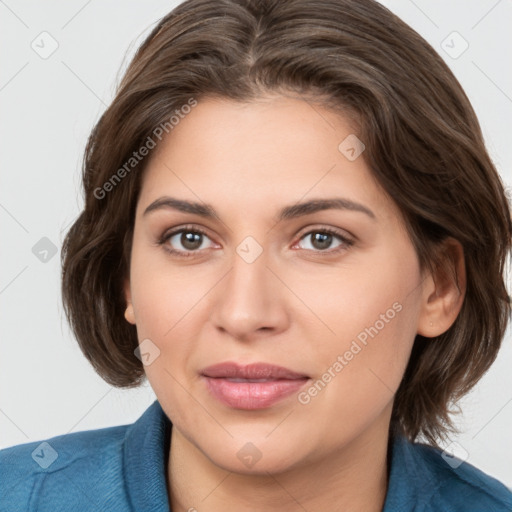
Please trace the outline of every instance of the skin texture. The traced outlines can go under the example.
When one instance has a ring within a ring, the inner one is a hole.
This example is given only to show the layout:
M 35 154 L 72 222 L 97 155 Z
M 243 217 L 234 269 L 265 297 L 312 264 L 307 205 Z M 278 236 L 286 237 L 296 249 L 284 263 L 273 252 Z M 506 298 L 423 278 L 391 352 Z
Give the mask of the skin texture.
M 274 95 L 249 104 L 204 98 L 155 149 L 145 173 L 137 206 L 130 273 L 125 286 L 126 320 L 137 326 L 139 342 L 148 338 L 161 352 L 144 371 L 173 427 L 167 475 L 172 511 L 216 511 L 321 510 L 381 511 L 387 490 L 386 451 L 393 398 L 403 376 L 416 333 L 432 338 L 449 329 L 461 307 L 465 283 L 462 249 L 455 241 L 446 245 L 459 273 L 462 294 L 446 275 L 433 276 L 420 272 L 417 255 L 407 234 L 399 210 L 372 177 L 363 155 L 351 162 L 337 147 L 353 130 L 347 120 L 319 106 L 294 97 Z M 306 391 L 331 368 L 331 381 L 306 403 L 300 402 L 296 393 L 264 410 L 231 409 L 210 395 L 199 372 L 205 367 L 225 361 L 273 363 L 310 376 Z M 277 211 L 301 201 L 341 197 L 367 206 L 376 218 L 357 211 L 331 209 L 276 222 Z M 164 207 L 143 216 L 144 209 L 164 195 L 212 205 L 219 218 L 210 219 Z M 199 249 L 188 249 L 179 233 L 159 246 L 162 234 L 190 224 L 207 232 Z M 362 331 L 376 324 L 378 332 L 337 372 L 332 367 Z M 250 264 L 235 249 L 250 235 L 263 252 Z M 354 242 L 349 246 L 334 236 L 326 248 L 315 242 L 315 233 L 329 227 Z M 249 468 L 237 455 L 248 442 L 261 458 Z M 376 323 L 395 304 L 394 315 L 381 327 Z M 165 246 L 194 255 L 181 258 L 166 252 Z

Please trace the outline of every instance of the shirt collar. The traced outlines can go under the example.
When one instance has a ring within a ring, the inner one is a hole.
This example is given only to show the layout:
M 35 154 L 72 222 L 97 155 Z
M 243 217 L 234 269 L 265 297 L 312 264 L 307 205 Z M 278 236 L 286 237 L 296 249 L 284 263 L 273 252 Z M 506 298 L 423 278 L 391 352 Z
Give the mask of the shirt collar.
M 403 435 L 394 435 L 390 437 L 391 451 L 390 470 L 387 493 L 384 505 L 383 512 L 398 512 L 415 510 L 419 504 L 426 504 L 440 483 L 424 459 L 420 456 L 412 443 Z
M 155 400 L 139 419 L 129 427 L 125 440 L 123 457 L 125 478 L 129 497 L 134 511 L 169 512 L 170 508 L 168 499 L 167 478 L 167 466 L 169 454 L 170 443 L 171 423 L 163 411 L 159 402 Z

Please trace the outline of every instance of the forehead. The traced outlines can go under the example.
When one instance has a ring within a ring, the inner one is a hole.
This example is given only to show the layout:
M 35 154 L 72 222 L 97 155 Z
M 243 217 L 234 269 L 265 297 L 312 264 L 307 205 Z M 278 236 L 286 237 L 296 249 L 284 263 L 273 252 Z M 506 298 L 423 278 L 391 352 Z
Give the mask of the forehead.
M 289 97 L 275 96 L 248 103 L 242 103 L 224 99 L 203 99 L 158 143 L 145 170 L 139 206 L 144 208 L 157 197 L 167 194 L 196 201 L 217 202 L 220 207 L 229 205 L 247 208 L 273 204 L 292 203 L 309 197 L 338 196 L 372 204 L 374 210 L 396 214 L 396 207 L 374 179 L 363 157 L 347 158 L 346 144 L 356 137 L 349 119 L 311 102 Z

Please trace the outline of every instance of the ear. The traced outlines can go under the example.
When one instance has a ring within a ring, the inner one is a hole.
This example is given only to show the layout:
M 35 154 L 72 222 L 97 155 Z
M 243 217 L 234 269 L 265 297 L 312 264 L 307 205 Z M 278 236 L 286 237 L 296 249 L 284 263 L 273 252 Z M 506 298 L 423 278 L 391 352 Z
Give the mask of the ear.
M 135 318 L 132 301 L 131 300 L 130 280 L 127 277 L 124 282 L 124 292 L 125 298 L 127 305 L 124 316 L 127 321 L 135 326 Z
M 462 306 L 466 290 L 466 275 L 463 249 L 461 243 L 450 237 L 443 242 L 440 249 L 442 256 L 442 262 L 433 275 L 429 272 L 424 281 L 423 288 L 422 306 L 418 322 L 418 334 L 428 338 L 439 336 L 448 330 L 455 321 Z

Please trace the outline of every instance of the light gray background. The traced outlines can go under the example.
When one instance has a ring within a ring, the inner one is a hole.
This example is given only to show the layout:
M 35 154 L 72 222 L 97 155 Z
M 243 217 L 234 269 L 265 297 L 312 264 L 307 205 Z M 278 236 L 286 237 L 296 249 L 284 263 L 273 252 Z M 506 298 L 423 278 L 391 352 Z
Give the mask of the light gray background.
M 102 0 L 49 2 L 0 0 L 0 42 L 3 50 L 0 71 L 0 170 L 1 174 L 0 217 L 2 231 L 0 275 L 1 346 L 0 361 L 0 448 L 62 434 L 134 422 L 156 397 L 149 385 L 135 390 L 119 390 L 108 385 L 97 376 L 82 355 L 64 319 L 60 293 L 60 249 L 64 234 L 82 206 L 79 173 L 87 135 L 113 97 L 114 87 L 135 50 L 158 20 L 179 2 Z M 444 58 L 462 84 L 479 116 L 489 151 L 507 185 L 512 182 L 512 74 L 510 65 L 512 4 L 511 0 L 399 0 L 382 2 L 425 37 Z M 464 433 L 452 438 L 451 452 L 467 460 L 512 488 L 512 390 L 511 381 L 512 356 L 511 337 L 508 333 L 495 365 L 461 404 L 463 413 L 458 423 Z M 49 252 L 44 263 L 31 250 L 45 236 L 57 247 L 55 256 Z M 39 45 L 39 52 L 50 50 L 52 41 L 41 33 L 46 30 L 58 44 L 58 49 L 44 60 L 30 45 Z M 459 57 L 465 41 L 470 45 Z

